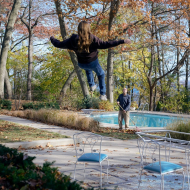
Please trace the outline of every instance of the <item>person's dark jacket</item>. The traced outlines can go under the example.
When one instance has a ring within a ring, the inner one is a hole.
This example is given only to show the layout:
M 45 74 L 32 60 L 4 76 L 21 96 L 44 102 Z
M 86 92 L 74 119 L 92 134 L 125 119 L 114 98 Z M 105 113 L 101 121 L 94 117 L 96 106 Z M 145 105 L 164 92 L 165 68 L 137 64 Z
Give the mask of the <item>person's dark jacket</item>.
M 91 53 L 84 52 L 86 51 L 80 52 L 78 50 L 78 36 L 77 34 L 73 34 L 71 37 L 63 41 L 60 41 L 54 38 L 50 38 L 51 42 L 54 46 L 58 48 L 67 49 L 75 51 L 76 54 L 78 59 L 78 62 L 82 64 L 87 64 L 91 62 L 96 60 L 98 57 L 98 50 L 96 49 L 105 49 L 117 46 L 124 43 L 124 40 L 112 41 L 103 41 L 97 37 L 92 34 L 91 35 L 92 42 L 89 48 L 89 52 Z
M 124 96 L 123 94 L 120 94 L 117 100 L 118 103 L 119 101 L 121 108 L 120 106 L 120 110 L 122 110 L 121 107 L 126 111 L 129 111 L 130 110 L 131 100 L 131 96 L 127 94 L 127 95 Z

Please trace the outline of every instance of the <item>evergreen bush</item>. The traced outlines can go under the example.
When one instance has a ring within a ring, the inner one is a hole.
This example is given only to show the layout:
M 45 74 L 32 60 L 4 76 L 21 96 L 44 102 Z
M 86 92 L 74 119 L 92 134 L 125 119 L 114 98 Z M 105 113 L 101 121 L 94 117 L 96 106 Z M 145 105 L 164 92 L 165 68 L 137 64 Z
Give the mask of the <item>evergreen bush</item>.
M 100 102 L 99 98 L 93 97 L 92 97 L 89 95 L 84 98 L 80 100 L 81 99 L 77 100 L 76 101 L 77 109 L 88 109 L 92 108 L 95 109 L 99 109 L 99 102 Z
M 12 103 L 11 102 L 11 101 L 5 99 L 1 99 L 0 102 L 0 108 L 2 109 L 6 109 L 11 110 Z
M 35 103 L 29 102 L 31 103 L 26 103 L 22 105 L 24 110 L 28 109 L 32 109 L 37 110 L 46 108 L 47 109 L 51 108 L 54 109 L 60 109 L 59 104 L 57 102 L 43 103 Z
M 44 166 L 36 166 L 33 162 L 34 158 L 36 157 L 31 157 L 22 153 L 20 153 L 15 149 L 8 148 L 2 145 L 0 145 L 0 175 L 1 181 L 0 188 L 13 190 L 11 189 L 33 189 L 40 190 L 44 189 L 65 190 L 81 190 L 83 189 L 80 184 L 76 183 L 76 181 L 71 182 L 71 180 L 70 176 L 65 175 L 59 172 L 57 168 L 51 166 L 54 163 L 46 162 L 42 165 Z

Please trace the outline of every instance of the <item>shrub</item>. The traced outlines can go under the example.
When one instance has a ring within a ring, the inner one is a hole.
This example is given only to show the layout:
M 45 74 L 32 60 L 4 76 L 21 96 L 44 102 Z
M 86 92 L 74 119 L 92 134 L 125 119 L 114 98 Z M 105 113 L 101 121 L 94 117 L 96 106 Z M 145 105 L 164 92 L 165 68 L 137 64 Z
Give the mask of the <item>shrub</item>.
M 88 109 L 90 108 L 99 109 L 99 102 L 100 102 L 99 98 L 88 96 L 87 96 L 81 100 L 80 99 L 76 100 L 77 109 Z
M 129 107 L 133 107 L 138 108 L 138 106 L 137 102 L 133 101 L 132 103 L 131 101 L 131 106 Z
M 44 189 L 65 190 L 71 189 L 69 190 L 82 190 L 83 188 L 75 181 L 71 182 L 71 180 L 70 176 L 65 175 L 59 172 L 57 168 L 51 166 L 54 163 L 46 162 L 42 165 L 44 166 L 36 166 L 33 162 L 34 158 L 36 157 L 31 157 L 18 152 L 16 149 L 11 149 L 6 147 L 2 145 L 0 145 L 0 176 L 3 181 L 0 181 L 4 184 L 0 184 L 5 187 L 2 189 L 36 189 L 40 190 Z
M 12 103 L 11 102 L 11 101 L 3 99 L 1 99 L 0 102 L 0 108 L 2 109 L 6 109 L 11 110 Z
M 24 110 L 28 109 L 32 109 L 37 110 L 45 108 L 49 109 L 50 108 L 56 109 L 60 109 L 59 104 L 55 102 L 47 103 L 35 103 L 29 102 L 31 103 L 26 103 L 22 105 Z
M 27 109 L 34 109 L 34 107 L 33 103 L 26 103 L 22 105 L 24 110 Z
M 97 109 L 99 109 L 99 104 L 101 100 L 98 98 L 96 98 L 92 97 L 92 108 Z
M 113 111 L 114 109 L 114 107 L 112 103 L 111 104 L 108 100 L 106 101 L 100 101 L 99 104 L 99 109 L 102 109 L 106 111 Z
M 60 109 L 59 104 L 56 102 L 52 102 L 50 103 L 46 103 L 45 106 L 47 108 Z
M 162 102 L 158 101 L 156 109 L 156 111 L 160 111 L 161 109 L 161 103 Z
M 113 111 L 114 109 L 113 103 L 112 105 L 109 101 L 102 101 L 98 98 L 89 96 L 87 96 L 81 100 L 77 100 L 76 102 L 77 106 L 77 109 L 87 109 L 91 108 L 96 109 L 102 109 L 106 111 Z
M 115 103 L 112 105 L 114 105 L 114 109 L 115 111 L 119 111 L 119 104 L 118 106 L 117 102 L 113 102 Z
M 190 121 L 186 122 L 186 123 L 182 121 L 178 121 L 178 122 L 173 123 L 167 126 L 166 129 L 180 132 L 190 133 Z M 170 134 L 172 138 L 178 138 L 176 139 L 186 140 L 190 141 L 190 135 L 176 134 L 172 133 Z

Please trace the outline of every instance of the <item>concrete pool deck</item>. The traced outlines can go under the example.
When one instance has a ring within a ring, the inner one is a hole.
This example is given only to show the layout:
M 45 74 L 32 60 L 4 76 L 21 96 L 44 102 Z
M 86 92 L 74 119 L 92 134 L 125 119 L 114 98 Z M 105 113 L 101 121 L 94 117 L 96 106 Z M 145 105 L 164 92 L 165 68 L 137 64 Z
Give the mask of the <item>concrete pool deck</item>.
M 103 136 L 102 145 L 102 153 L 108 154 L 109 160 L 109 181 L 107 185 L 107 182 L 105 173 L 107 162 L 103 162 L 103 188 L 106 188 L 108 190 L 134 190 L 138 189 L 138 174 L 139 168 L 140 156 L 136 140 L 121 140 Z M 19 150 L 30 156 L 36 156 L 34 163 L 41 165 L 46 161 L 50 162 L 55 161 L 53 165 L 54 167 L 58 167 L 59 171 L 71 176 L 73 180 L 74 164 L 76 161 L 74 145 L 70 142 L 66 145 L 62 145 L 53 144 L 53 141 L 49 140 L 45 142 L 49 142 L 51 146 L 34 147 L 21 150 Z M 0 119 L 44 130 L 55 132 L 69 136 L 72 138 L 73 134 L 82 131 L 73 130 L 62 127 L 51 125 L 49 125 L 21 118 L 3 115 L 0 115 Z M 99 170 L 99 166 L 90 163 L 86 165 L 86 176 L 85 180 L 83 184 L 86 187 L 94 187 L 95 189 L 99 189 L 99 181 L 100 177 Z M 156 175 L 152 173 L 149 173 L 144 171 L 142 175 L 142 179 L 141 190 L 155 190 L 159 188 L 160 184 L 160 175 Z M 178 190 L 182 188 L 182 173 L 176 174 L 169 174 L 165 176 L 165 189 L 171 190 L 178 189 Z M 185 165 L 185 152 L 181 150 L 176 150 L 171 152 L 171 158 L 173 163 L 179 164 L 183 166 Z M 83 164 L 77 164 L 76 179 L 78 182 L 84 180 L 83 175 Z M 188 189 L 187 177 L 185 183 L 184 189 Z

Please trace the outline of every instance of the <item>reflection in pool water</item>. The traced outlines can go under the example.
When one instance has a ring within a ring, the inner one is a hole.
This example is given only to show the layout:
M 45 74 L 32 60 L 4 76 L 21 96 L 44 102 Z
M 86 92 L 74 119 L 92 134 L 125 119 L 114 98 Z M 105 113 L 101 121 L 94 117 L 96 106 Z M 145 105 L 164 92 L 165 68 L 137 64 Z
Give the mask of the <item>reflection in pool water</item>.
M 134 126 L 134 122 L 138 127 L 166 127 L 167 125 L 176 121 L 183 120 L 187 120 L 187 118 L 178 117 L 174 116 L 162 115 L 139 113 L 130 112 L 130 121 L 129 125 L 132 126 Z M 103 123 L 118 124 L 118 114 L 103 114 L 101 115 L 91 115 L 92 118 L 96 120 Z M 124 120 L 123 123 L 124 125 Z

